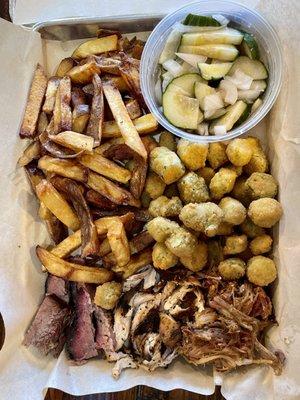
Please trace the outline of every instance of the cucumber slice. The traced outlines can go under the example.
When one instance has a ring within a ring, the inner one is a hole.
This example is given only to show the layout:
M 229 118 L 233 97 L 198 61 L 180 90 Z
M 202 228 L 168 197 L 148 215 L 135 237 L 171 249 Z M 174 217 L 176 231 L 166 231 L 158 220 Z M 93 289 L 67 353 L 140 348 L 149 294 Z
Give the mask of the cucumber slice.
M 220 26 L 221 24 L 215 19 L 209 16 L 204 16 L 192 14 L 188 14 L 183 22 L 184 25 L 197 26 Z
M 201 76 L 205 79 L 208 80 L 214 80 L 223 78 L 229 71 L 231 68 L 233 63 L 212 64 L 200 63 L 198 63 L 198 67 L 200 71 Z
M 237 121 L 234 125 L 233 127 L 236 127 L 240 125 L 249 117 L 251 111 L 251 107 L 248 103 L 247 106 L 245 110 Z
M 244 54 L 251 59 L 254 60 L 259 58 L 259 49 L 256 41 L 253 35 L 245 32 L 244 35 L 244 37 L 241 46 L 243 54 Z
M 226 129 L 227 132 L 231 130 L 234 125 L 239 119 L 240 118 L 247 108 L 247 104 L 244 102 L 240 100 L 235 103 L 235 104 L 228 107 L 227 106 L 226 112 L 223 116 L 213 121 L 210 126 L 209 131 L 210 133 L 214 134 L 214 127 L 217 126 L 223 125 L 227 128 Z
M 264 92 L 267 87 L 267 84 L 265 80 L 255 80 L 253 81 L 252 82 L 252 83 L 250 87 L 251 90 L 258 90 L 262 92 Z
M 241 100 L 242 100 L 249 104 L 253 103 L 256 99 L 260 96 L 261 92 L 260 90 L 254 90 L 248 89 L 250 90 L 239 90 L 238 93 L 238 99 Z
M 163 95 L 162 101 L 163 109 L 164 116 L 168 119 L 170 123 L 179 128 L 196 130 L 200 119 L 200 115 L 199 102 L 197 99 L 189 97 L 183 94 L 180 88 L 175 85 L 171 83 L 168 87 Z
M 163 50 L 160 56 L 159 60 L 159 64 L 163 64 L 166 61 L 170 59 L 174 59 L 175 57 L 175 52 L 176 52 L 181 40 L 182 33 L 176 30 L 173 30 L 170 34 L 167 39 Z
M 253 104 L 251 108 L 251 110 L 250 114 L 253 114 L 263 103 L 262 99 L 260 98 L 258 98 Z
M 229 44 L 238 45 L 242 43 L 243 37 L 242 33 L 237 30 L 230 28 L 225 28 L 217 30 L 199 33 L 187 33 L 183 34 L 181 41 L 181 45 L 191 45 L 195 46 L 205 44 Z
M 178 58 L 191 65 L 192 67 L 197 68 L 198 68 L 198 63 L 200 62 L 204 63 L 207 59 L 207 57 L 199 55 L 194 54 L 180 53 L 175 53 Z
M 258 60 L 252 60 L 248 57 L 244 56 L 239 56 L 235 61 L 229 73 L 230 76 L 234 74 L 236 70 L 240 70 L 255 80 L 260 80 L 267 79 L 268 75 L 267 69 L 266 68 L 262 62 Z
M 210 58 L 214 58 L 225 61 L 231 61 L 235 60 L 238 55 L 238 51 L 235 46 L 228 44 L 209 44 L 205 45 L 193 46 L 185 45 L 181 45 L 178 50 L 179 52 L 193 54 L 197 54 L 205 56 Z
M 195 84 L 200 82 L 205 84 L 205 82 L 201 77 L 199 74 L 193 73 L 189 73 L 173 79 L 170 83 L 167 89 L 168 89 L 170 85 L 174 89 L 178 88 L 182 91 L 180 92 L 185 95 L 190 97 L 194 97 L 195 93 Z
M 209 95 L 217 93 L 215 92 L 217 91 L 213 88 L 201 82 L 196 82 L 195 85 L 195 97 L 199 100 L 199 104 L 201 109 L 204 110 L 204 98 Z

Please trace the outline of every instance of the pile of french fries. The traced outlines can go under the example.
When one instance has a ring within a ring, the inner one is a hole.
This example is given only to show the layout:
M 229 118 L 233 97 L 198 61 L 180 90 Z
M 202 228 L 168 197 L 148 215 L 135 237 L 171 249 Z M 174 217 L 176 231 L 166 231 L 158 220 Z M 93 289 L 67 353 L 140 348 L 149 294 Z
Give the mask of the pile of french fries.
M 48 79 L 42 66 L 36 66 L 20 131 L 20 137 L 30 141 L 19 160 L 19 165 L 24 167 L 34 192 L 39 202 L 39 215 L 46 225 L 53 243 L 48 249 L 37 246 L 36 253 L 45 271 L 71 281 L 98 284 L 111 281 L 117 276 L 126 278 L 152 261 L 152 237 L 142 228 L 149 217 L 147 211 L 141 209 L 141 196 L 144 188 L 148 166 L 148 153 L 157 145 L 150 135 L 157 132 L 158 124 L 152 115 L 148 112 L 141 94 L 139 79 L 139 61 L 144 45 L 140 40 L 123 38 L 118 32 L 100 29 L 97 38 L 84 42 L 73 52 L 72 56 L 61 61 L 54 75 Z

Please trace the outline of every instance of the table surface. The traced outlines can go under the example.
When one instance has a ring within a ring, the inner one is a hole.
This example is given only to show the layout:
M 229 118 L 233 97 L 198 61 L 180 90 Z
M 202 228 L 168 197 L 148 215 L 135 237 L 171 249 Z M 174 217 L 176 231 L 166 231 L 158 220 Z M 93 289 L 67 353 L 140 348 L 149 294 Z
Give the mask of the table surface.
M 46 396 L 45 400 L 220 400 L 224 399 L 220 392 L 219 388 L 216 388 L 215 394 L 208 396 L 202 396 L 183 390 L 176 390 L 165 392 L 143 386 L 137 386 L 137 387 L 124 391 L 116 393 L 95 394 L 83 396 L 75 396 L 67 394 L 55 389 L 49 389 Z M 9 0 L 0 0 L 0 17 L 10 20 L 9 13 L 9 5 L 8 7 Z

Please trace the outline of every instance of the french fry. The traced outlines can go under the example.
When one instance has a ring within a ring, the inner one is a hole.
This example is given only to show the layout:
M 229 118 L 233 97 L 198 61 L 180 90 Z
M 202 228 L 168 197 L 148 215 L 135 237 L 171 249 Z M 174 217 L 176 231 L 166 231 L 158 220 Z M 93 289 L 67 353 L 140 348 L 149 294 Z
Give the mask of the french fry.
M 120 205 L 130 205 L 134 207 L 140 207 L 140 201 L 134 198 L 131 193 L 124 189 L 118 186 L 106 178 L 90 171 L 88 179 L 87 185 L 92 189 L 99 193 L 113 202 Z
M 18 165 L 22 167 L 23 167 L 30 163 L 32 160 L 37 159 L 40 157 L 40 145 L 38 141 L 33 141 L 27 146 L 22 155 L 19 159 L 18 161 Z
M 97 36 L 98 38 L 113 35 L 117 35 L 119 39 L 120 37 L 121 39 L 122 35 L 118 30 L 112 30 L 103 28 L 99 28 L 97 32 Z
M 149 155 L 154 148 L 158 147 L 158 142 L 153 137 L 149 136 L 144 136 L 146 137 L 142 137 L 142 139 L 141 139 L 145 147 L 148 154 Z
M 69 57 L 62 60 L 57 68 L 55 75 L 56 76 L 60 78 L 64 77 L 73 67 L 75 65 L 75 61 L 70 57 Z
M 94 140 L 92 137 L 84 135 L 83 134 L 72 131 L 66 131 L 64 132 L 59 133 L 56 135 L 49 135 L 49 138 L 54 142 L 67 148 L 71 149 L 75 151 L 79 151 L 84 150 L 82 151 L 92 152 L 94 144 Z
M 71 57 L 76 60 L 82 59 L 87 57 L 90 55 L 95 55 L 111 51 L 117 50 L 118 35 L 109 35 L 111 36 L 100 37 L 102 38 L 94 39 L 90 40 L 83 43 L 76 48 Z
M 94 149 L 94 150 L 97 154 L 104 155 L 104 152 L 111 146 L 116 144 L 120 144 L 124 143 L 124 139 L 121 137 L 116 137 L 118 138 L 114 138 L 107 141 Z
M 116 258 L 117 264 L 121 267 L 125 265 L 129 262 L 130 258 L 130 252 L 129 245 L 125 230 L 120 218 L 116 217 L 111 223 L 108 230 L 107 234 L 107 238 L 111 248 L 112 252 Z
M 48 82 L 45 96 L 45 100 L 42 108 L 43 112 L 48 113 L 46 114 L 52 113 L 54 108 L 55 102 L 56 94 L 60 81 L 60 79 L 54 76 L 48 80 Z
M 125 106 L 130 117 L 133 120 L 140 117 L 142 114 L 139 104 L 136 99 L 131 99 L 126 101 L 125 102 Z
M 53 173 L 82 182 L 88 182 L 88 170 L 74 160 L 61 159 L 48 156 L 44 156 L 39 159 L 38 163 L 38 167 L 42 169 L 45 172 L 49 173 Z
M 131 120 L 129 116 L 123 101 L 120 93 L 118 89 L 109 83 L 105 82 L 103 86 L 104 93 L 114 117 L 126 144 L 139 154 L 145 159 L 147 159 L 147 153 L 145 148 L 134 125 Z
M 155 131 L 158 129 L 158 124 L 153 115 L 151 114 L 147 114 L 132 121 L 139 135 L 146 135 Z M 105 123 L 104 121 L 103 132 L 103 138 L 109 138 L 120 137 L 121 135 L 120 129 L 115 121 L 106 121 Z
M 50 252 L 58 257 L 64 258 L 70 255 L 71 253 L 79 248 L 81 244 L 81 231 L 80 229 L 70 235 L 55 247 Z M 106 235 L 110 225 L 111 220 L 113 220 L 117 217 L 107 217 L 101 218 L 95 221 L 95 225 L 97 230 L 98 236 Z M 129 212 L 119 217 L 122 223 L 124 224 L 125 228 L 132 223 L 132 221 L 134 218 L 134 214 Z
M 47 230 L 51 238 L 55 244 L 57 244 L 61 242 L 67 235 L 67 229 L 57 217 L 46 207 L 44 203 L 40 202 L 39 213 L 39 217 L 45 222 Z
M 146 109 L 145 103 L 141 92 L 140 82 L 140 78 L 139 69 L 136 64 L 132 62 L 130 58 L 124 54 L 122 58 L 122 64 L 119 68 L 121 75 L 126 83 L 132 95 L 139 103 L 142 108 Z
M 72 129 L 72 116 L 70 104 L 71 100 L 71 81 L 69 77 L 66 76 L 61 79 L 59 86 L 60 103 L 61 113 L 61 118 L 60 131 L 68 131 Z
M 103 268 L 87 266 L 83 266 L 65 261 L 39 246 L 37 246 L 36 253 L 40 261 L 49 273 L 56 276 L 69 280 L 69 281 L 80 282 L 95 284 L 101 284 L 108 281 L 112 280 L 113 276 L 113 273 Z
M 117 273 L 122 275 L 123 279 L 125 279 L 132 275 L 140 269 L 145 266 L 152 263 L 152 248 L 147 248 L 141 252 L 131 257 L 130 261 L 126 265 L 121 267 L 121 266 L 116 265 L 112 266 L 112 270 Z
M 56 92 L 55 105 L 54 104 L 53 116 L 50 121 L 46 130 L 48 134 L 49 133 L 56 134 L 60 132 L 61 130 L 61 101 L 60 90 L 60 86 L 59 86 Z
M 37 65 L 31 85 L 26 107 L 22 123 L 19 134 L 21 138 L 34 138 L 36 135 L 36 129 L 39 113 L 41 108 L 47 85 L 47 79 L 42 66 L 38 63 Z
M 104 116 L 104 102 L 102 85 L 100 77 L 96 73 L 93 77 L 93 83 L 94 91 L 91 109 L 90 117 L 86 131 L 86 135 L 91 136 L 100 143 L 101 142 L 103 126 Z
M 36 193 L 39 199 L 61 222 L 74 231 L 79 229 L 80 223 L 78 218 L 72 209 L 63 197 L 54 187 L 51 183 L 43 179 L 36 187 Z
M 73 83 L 78 84 L 87 84 L 91 82 L 94 75 L 95 74 L 99 74 L 101 70 L 94 60 L 91 60 L 86 63 L 82 65 L 78 65 L 69 70 L 67 74 L 71 79 Z
M 112 202 L 97 192 L 91 189 L 87 191 L 86 196 L 86 200 L 90 203 L 94 205 L 95 205 L 103 210 L 115 210 L 118 206 L 118 205 Z
M 89 154 L 85 154 L 79 157 L 79 162 L 86 167 L 97 173 L 106 177 L 125 184 L 129 181 L 131 177 L 131 173 L 126 169 L 120 166 L 114 162 L 94 152 L 95 153 Z
M 111 58 L 101 56 L 99 57 L 97 57 L 96 55 L 95 60 L 100 67 L 102 73 L 107 73 L 115 75 L 120 75 L 119 67 L 121 64 L 121 62 L 122 61 Z
M 129 88 L 128 87 L 124 79 L 120 76 L 116 76 L 114 77 L 110 77 L 109 80 L 121 93 L 126 92 L 127 92 Z
M 102 243 L 101 243 L 99 247 L 99 251 L 98 255 L 101 257 L 102 257 L 110 253 L 111 252 L 111 248 L 110 244 L 108 240 L 108 238 L 105 238 Z
M 36 187 L 44 178 L 45 180 L 45 176 L 43 173 L 40 169 L 38 169 L 36 165 L 29 164 L 25 166 L 25 168 L 26 174 L 30 182 L 32 189 L 36 195 Z
M 86 104 L 80 104 L 75 107 L 73 111 L 72 118 L 72 130 L 75 132 L 81 133 L 85 131 L 87 125 L 90 117 L 90 109 L 88 105 Z
M 38 119 L 37 130 L 38 135 L 42 134 L 43 133 L 47 130 L 48 123 L 48 119 L 46 114 L 45 112 L 41 112 Z

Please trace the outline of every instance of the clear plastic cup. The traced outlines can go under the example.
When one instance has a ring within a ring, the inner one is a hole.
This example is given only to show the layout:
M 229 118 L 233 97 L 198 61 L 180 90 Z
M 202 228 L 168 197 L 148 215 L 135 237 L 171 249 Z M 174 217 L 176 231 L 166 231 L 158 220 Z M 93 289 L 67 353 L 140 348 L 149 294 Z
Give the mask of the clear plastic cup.
M 283 67 L 283 62 L 282 51 L 279 39 L 275 31 L 272 27 L 258 12 L 238 3 L 221 0 L 204 0 L 189 4 L 170 14 L 163 18 L 160 22 L 154 29 L 148 39 L 143 52 L 140 71 L 141 81 L 141 88 L 145 101 L 151 112 L 163 127 L 177 136 L 193 141 L 205 143 L 221 141 L 231 139 L 239 136 L 251 129 L 261 121 L 270 110 L 276 99 L 279 93 L 282 81 Z M 263 103 L 246 121 L 236 128 L 223 135 L 213 136 L 201 136 L 197 134 L 193 134 L 172 125 L 164 116 L 161 110 L 161 106 L 157 102 L 154 89 L 158 76 L 158 60 L 167 38 L 175 24 L 182 21 L 188 13 L 204 15 L 222 14 L 231 21 L 231 25 L 237 28 L 243 29 L 254 35 L 258 43 L 261 58 L 267 67 L 269 74 L 268 81 L 268 85 L 263 98 Z

